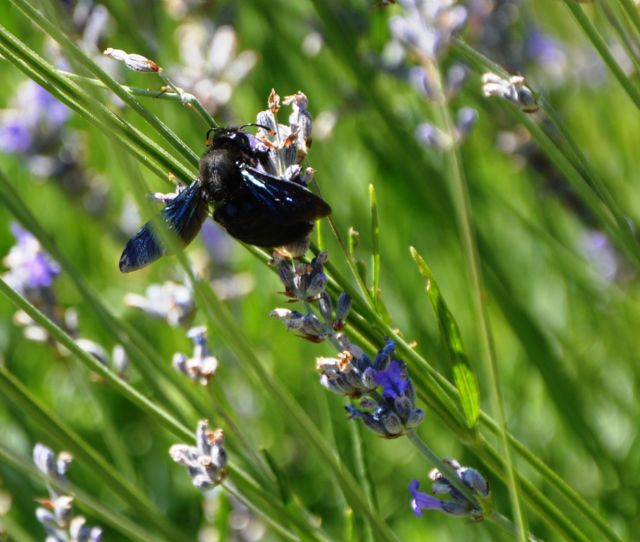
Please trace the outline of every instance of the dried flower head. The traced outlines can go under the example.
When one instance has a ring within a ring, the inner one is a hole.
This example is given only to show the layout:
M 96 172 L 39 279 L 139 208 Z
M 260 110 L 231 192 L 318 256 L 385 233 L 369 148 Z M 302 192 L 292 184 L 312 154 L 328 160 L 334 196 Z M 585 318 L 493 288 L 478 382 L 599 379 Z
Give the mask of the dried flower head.
M 178 444 L 171 446 L 169 453 L 172 459 L 176 462 L 187 467 L 194 486 L 203 491 L 209 490 L 223 482 L 226 477 L 227 469 L 227 454 L 223 446 L 224 442 L 224 433 L 222 429 L 208 430 L 208 420 L 201 420 L 198 424 L 196 435 L 196 447 L 183 444 Z
M 98 527 L 91 527 L 86 524 L 86 519 L 82 516 L 73 516 L 73 497 L 61 493 L 49 486 L 50 499 L 40 499 L 40 504 L 35 513 L 38 522 L 45 527 L 47 534 L 47 541 L 64 542 L 100 542 L 102 538 L 102 529 Z M 67 484 L 66 474 L 73 458 L 68 452 L 62 452 L 56 457 L 53 451 L 38 442 L 33 448 L 33 459 L 37 468 L 46 478 L 54 481 L 59 484 Z
M 175 353 L 172 360 L 172 365 L 178 370 L 200 385 L 207 385 L 211 379 L 215 376 L 218 365 L 218 361 L 216 357 L 212 355 L 209 349 L 206 338 L 207 330 L 205 326 L 200 326 L 189 329 L 187 336 L 194 342 L 194 348 L 193 355 L 189 357 L 182 353 Z
M 148 287 L 145 296 L 133 293 L 126 293 L 124 300 L 125 304 L 130 307 L 138 309 L 157 319 L 166 321 L 170 325 L 176 327 L 189 325 L 195 315 L 196 307 L 191 289 L 187 286 L 166 280 L 163 284 L 153 284 Z
M 507 80 L 491 72 L 488 72 L 482 75 L 483 93 L 485 97 L 494 96 L 502 98 L 515 104 L 525 113 L 533 113 L 539 110 L 539 105 L 536 97 L 534 93 L 525 83 L 525 78 L 522 76 L 511 76 Z

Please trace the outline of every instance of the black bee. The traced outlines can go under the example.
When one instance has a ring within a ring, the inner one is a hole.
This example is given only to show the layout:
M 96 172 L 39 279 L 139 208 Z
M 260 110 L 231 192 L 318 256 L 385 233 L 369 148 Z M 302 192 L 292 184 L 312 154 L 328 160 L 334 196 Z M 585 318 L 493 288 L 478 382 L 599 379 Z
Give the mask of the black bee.
M 163 220 L 186 246 L 197 235 L 212 206 L 214 220 L 223 226 L 229 234 L 243 242 L 262 247 L 275 247 L 301 242 L 313 228 L 313 221 L 331 214 L 331 208 L 326 202 L 299 183 L 269 174 L 264 171 L 268 158 L 268 150 L 240 128 L 214 128 L 206 135 L 209 145 L 199 164 L 199 177 L 167 203 L 161 213 Z M 120 272 L 129 272 L 142 268 L 169 252 L 149 221 L 127 243 L 119 262 Z M 213 132 L 213 139 L 208 137 Z

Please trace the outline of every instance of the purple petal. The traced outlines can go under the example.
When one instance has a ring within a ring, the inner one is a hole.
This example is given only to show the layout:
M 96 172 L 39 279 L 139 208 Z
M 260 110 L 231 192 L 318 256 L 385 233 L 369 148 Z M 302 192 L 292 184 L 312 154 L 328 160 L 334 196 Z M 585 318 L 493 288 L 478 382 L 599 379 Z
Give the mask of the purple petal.
M 396 360 L 392 360 L 386 371 L 377 371 L 374 382 L 383 388 L 382 395 L 388 399 L 394 399 L 404 394 L 409 387 L 409 381 L 406 374 L 404 364 Z
M 27 152 L 31 147 L 33 140 L 30 128 L 27 124 L 16 118 L 7 121 L 4 125 L 0 126 L 0 150 L 6 153 L 15 154 L 22 154 Z
M 416 480 L 412 480 L 409 485 L 409 490 L 412 496 L 411 506 L 414 514 L 418 516 L 422 516 L 422 510 L 442 510 L 444 502 L 425 493 L 418 491 L 419 487 L 419 482 Z

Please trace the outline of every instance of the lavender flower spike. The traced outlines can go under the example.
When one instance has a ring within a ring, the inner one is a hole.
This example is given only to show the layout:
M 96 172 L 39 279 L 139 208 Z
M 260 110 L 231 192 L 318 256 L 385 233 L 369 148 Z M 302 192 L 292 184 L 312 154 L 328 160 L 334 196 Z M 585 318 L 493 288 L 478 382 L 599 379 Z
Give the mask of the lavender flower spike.
M 412 480 L 409 485 L 409 491 L 412 497 L 411 506 L 415 515 L 422 516 L 422 510 L 439 510 L 449 515 L 466 517 L 474 521 L 482 521 L 485 517 L 485 510 L 470 500 L 457 490 L 449 480 L 435 468 L 428 474 L 432 482 L 432 494 L 448 496 L 449 500 L 440 499 L 418 491 L 419 485 L 418 480 Z M 442 460 L 453 469 L 461 482 L 468 487 L 481 503 L 486 503 L 490 497 L 489 485 L 485 478 L 475 469 L 461 466 L 456 460 L 450 459 Z
M 351 419 L 360 418 L 369 429 L 386 438 L 396 438 L 403 435 L 420 424 L 424 418 L 424 412 L 415 406 L 415 391 L 408 374 L 406 366 L 403 362 L 392 357 L 395 347 L 395 342 L 389 340 L 386 345 L 379 351 L 373 363 L 366 369 L 361 360 L 358 370 L 373 377 L 372 387 L 367 390 L 369 394 L 360 401 L 359 408 L 352 405 L 346 407 Z M 334 376 L 332 381 L 340 381 Z
M 198 424 L 196 435 L 197 446 L 191 446 L 184 444 L 178 444 L 171 446 L 169 453 L 172 459 L 176 462 L 187 467 L 194 486 L 203 491 L 209 490 L 223 482 L 227 473 L 227 453 L 223 446 L 224 442 L 224 433 L 222 429 L 208 430 L 208 420 L 201 420 Z

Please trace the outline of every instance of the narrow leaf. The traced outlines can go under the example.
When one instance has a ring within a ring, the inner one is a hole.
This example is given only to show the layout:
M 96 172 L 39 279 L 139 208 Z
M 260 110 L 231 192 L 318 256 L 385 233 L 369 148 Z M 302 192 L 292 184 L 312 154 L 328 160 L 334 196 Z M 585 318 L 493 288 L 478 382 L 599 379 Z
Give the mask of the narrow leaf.
M 458 326 L 443 297 L 428 265 L 414 247 L 410 247 L 411 254 L 418 267 L 420 273 L 426 280 L 426 290 L 434 310 L 438 323 L 441 335 L 446 344 L 452 366 L 454 382 L 460 396 L 461 404 L 467 424 L 471 429 L 477 422 L 480 411 L 477 378 L 467 358 Z

